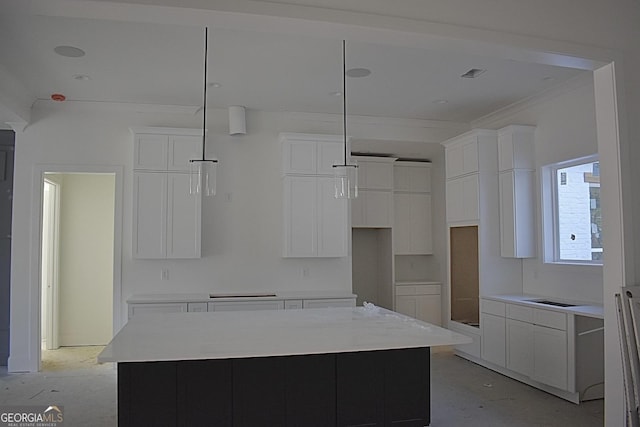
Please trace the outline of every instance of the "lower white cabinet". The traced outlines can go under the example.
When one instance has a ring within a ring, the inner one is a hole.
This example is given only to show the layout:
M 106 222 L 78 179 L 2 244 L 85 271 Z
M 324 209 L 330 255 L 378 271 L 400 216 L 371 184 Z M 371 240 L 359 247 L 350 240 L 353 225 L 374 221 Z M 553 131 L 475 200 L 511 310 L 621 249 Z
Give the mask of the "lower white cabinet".
M 285 308 L 283 300 L 270 300 L 268 301 L 236 301 L 214 302 L 208 302 L 208 311 L 213 311 L 217 312 L 224 311 L 245 311 L 268 310 L 280 310 Z
M 157 313 L 163 313 L 186 312 L 188 311 L 188 303 L 154 303 L 152 304 L 129 304 L 128 309 L 128 317 L 131 318 L 135 315 Z
M 287 297 L 273 298 L 266 300 L 259 297 L 253 298 L 249 297 L 234 301 L 199 301 L 195 298 L 189 302 L 172 302 L 164 295 L 161 300 L 167 302 L 156 302 L 158 297 L 150 296 L 147 303 L 137 297 L 135 302 L 128 302 L 128 319 L 135 315 L 149 313 L 196 312 L 246 311 L 263 310 L 299 309 L 320 308 L 349 307 L 356 307 L 356 297 L 341 297 L 337 297 L 324 296 L 326 297 L 293 298 Z
M 533 373 L 531 377 L 535 380 L 545 384 L 565 390 L 568 388 L 568 365 L 567 342 L 567 332 L 537 325 L 533 325 Z
M 481 313 L 481 320 L 482 337 L 481 346 L 481 355 L 483 359 L 487 361 L 503 367 L 506 365 L 506 325 L 505 318 L 491 314 Z
M 396 283 L 395 290 L 395 311 L 422 321 L 436 325 L 441 325 L 441 308 L 442 304 L 441 297 L 441 284 L 418 284 L 414 285 L 400 284 Z
M 506 319 L 506 341 L 507 345 L 506 350 L 506 368 L 526 376 L 532 376 L 533 372 L 533 325 L 530 323 L 512 319 Z

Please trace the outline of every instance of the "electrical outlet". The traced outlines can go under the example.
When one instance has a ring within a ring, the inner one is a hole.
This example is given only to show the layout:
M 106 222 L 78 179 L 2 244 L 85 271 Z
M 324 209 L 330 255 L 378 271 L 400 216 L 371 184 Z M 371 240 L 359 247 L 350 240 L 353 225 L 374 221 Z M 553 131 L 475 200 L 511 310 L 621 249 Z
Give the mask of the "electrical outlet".
M 309 277 L 310 272 L 309 267 L 306 266 L 302 268 L 302 276 L 305 277 Z
M 162 268 L 161 273 L 161 280 L 169 280 L 169 269 L 167 268 Z

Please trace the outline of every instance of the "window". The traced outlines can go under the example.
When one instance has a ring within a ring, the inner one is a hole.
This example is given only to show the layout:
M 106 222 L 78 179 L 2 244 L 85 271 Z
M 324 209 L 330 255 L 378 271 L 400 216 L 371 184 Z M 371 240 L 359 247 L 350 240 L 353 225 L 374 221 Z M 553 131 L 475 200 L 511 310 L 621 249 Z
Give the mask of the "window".
M 603 256 L 602 233 L 602 224 L 600 204 L 600 184 L 599 163 L 596 156 L 589 157 L 547 166 L 543 170 L 544 242 L 546 262 L 571 263 L 602 264 Z

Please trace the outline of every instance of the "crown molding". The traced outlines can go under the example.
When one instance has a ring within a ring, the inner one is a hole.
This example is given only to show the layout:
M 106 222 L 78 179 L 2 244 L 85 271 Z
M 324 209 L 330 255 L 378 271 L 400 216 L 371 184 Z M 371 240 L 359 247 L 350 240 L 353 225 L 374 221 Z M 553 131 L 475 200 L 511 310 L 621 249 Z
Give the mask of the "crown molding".
M 157 113 L 164 113 L 186 115 L 194 115 L 200 110 L 200 106 L 166 105 L 168 104 L 152 104 L 100 101 L 67 100 L 63 102 L 59 102 L 47 99 L 38 99 L 34 104 L 34 108 L 54 109 L 58 110 L 77 111 L 111 111 L 152 114 Z

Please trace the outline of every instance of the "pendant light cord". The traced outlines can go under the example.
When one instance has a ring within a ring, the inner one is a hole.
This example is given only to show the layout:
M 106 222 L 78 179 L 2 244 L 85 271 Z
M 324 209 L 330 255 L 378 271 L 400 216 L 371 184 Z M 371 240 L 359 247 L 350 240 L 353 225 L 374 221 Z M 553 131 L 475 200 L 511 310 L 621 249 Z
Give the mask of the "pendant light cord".
M 344 39 L 342 42 L 342 52 L 343 56 L 342 60 L 343 70 L 343 125 L 344 147 L 344 166 L 347 166 L 347 103 L 347 99 L 346 76 L 346 42 Z
M 204 53 L 204 74 L 203 81 L 204 79 L 203 88 L 203 122 L 202 149 L 202 161 L 205 161 L 206 143 L 206 118 L 207 96 L 207 75 L 208 41 L 208 27 L 205 27 Z

